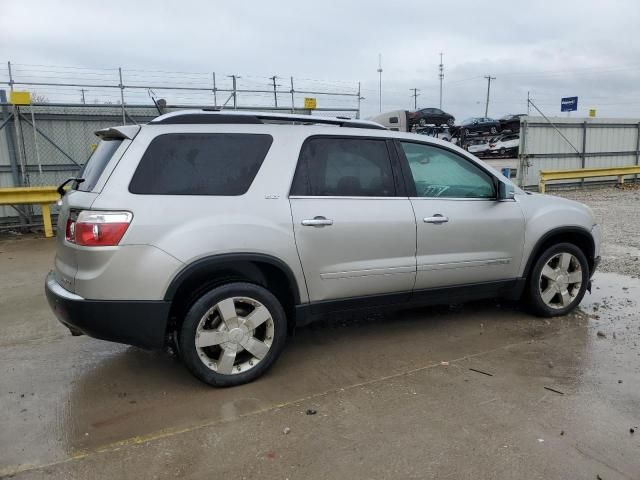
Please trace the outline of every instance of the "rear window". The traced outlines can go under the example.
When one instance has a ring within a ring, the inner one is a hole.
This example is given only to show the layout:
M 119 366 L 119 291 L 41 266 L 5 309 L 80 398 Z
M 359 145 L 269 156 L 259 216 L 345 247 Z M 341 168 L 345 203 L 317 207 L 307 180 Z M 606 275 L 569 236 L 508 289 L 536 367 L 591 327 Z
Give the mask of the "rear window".
M 156 137 L 151 143 L 143 156 L 129 185 L 129 192 L 137 194 L 180 195 L 207 195 L 234 196 L 246 193 L 254 179 L 271 145 L 273 139 L 269 134 L 203 134 L 167 134 Z
M 79 175 L 85 181 L 75 184 L 74 189 L 82 191 L 92 191 L 113 155 L 122 143 L 123 139 L 106 139 L 100 141 L 95 150 L 82 169 Z

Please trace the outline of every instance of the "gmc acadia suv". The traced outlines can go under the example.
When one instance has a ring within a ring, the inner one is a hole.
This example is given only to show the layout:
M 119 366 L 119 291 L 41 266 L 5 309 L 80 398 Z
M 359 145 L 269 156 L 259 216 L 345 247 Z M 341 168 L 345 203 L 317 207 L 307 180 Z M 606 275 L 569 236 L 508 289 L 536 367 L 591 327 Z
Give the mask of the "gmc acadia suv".
M 189 370 L 202 381 L 219 387 L 246 383 L 262 375 L 275 362 L 294 327 L 335 311 L 365 307 L 456 302 L 491 297 L 525 298 L 535 314 L 549 317 L 568 313 L 582 300 L 599 259 L 600 230 L 590 210 L 582 204 L 550 196 L 525 193 L 480 160 L 449 143 L 419 135 L 388 131 L 376 123 L 338 118 L 197 110 L 164 114 L 146 125 L 109 128 L 96 133 L 102 140 L 81 173 L 60 201 L 55 268 L 46 279 L 46 295 L 59 320 L 74 333 L 146 348 L 175 347 Z

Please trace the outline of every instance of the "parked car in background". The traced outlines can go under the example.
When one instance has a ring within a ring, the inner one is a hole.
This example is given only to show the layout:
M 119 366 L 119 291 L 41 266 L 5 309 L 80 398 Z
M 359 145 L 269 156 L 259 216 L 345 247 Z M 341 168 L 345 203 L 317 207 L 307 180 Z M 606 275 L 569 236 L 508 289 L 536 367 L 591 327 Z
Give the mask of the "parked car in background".
M 472 143 L 468 145 L 467 150 L 477 156 L 481 156 L 489 153 L 491 144 L 496 142 L 499 137 L 492 137 L 487 140 L 483 141 L 479 141 L 476 143 Z
M 502 131 L 519 132 L 520 128 L 520 124 L 521 118 L 526 116 L 526 114 L 507 114 L 499 119 L 500 127 Z
M 421 135 L 425 135 L 446 141 L 451 141 L 452 136 L 450 132 L 448 127 L 436 126 L 429 126 L 425 127 L 417 127 L 414 132 Z
M 467 135 L 474 133 L 487 133 L 494 134 L 498 133 L 501 129 L 499 121 L 488 117 L 472 117 L 463 121 L 460 126 L 461 130 Z
M 489 150 L 491 154 L 496 154 L 502 156 L 509 154 L 517 154 L 519 146 L 519 134 L 508 134 L 500 137 L 494 142 L 490 142 L 489 146 Z
M 454 116 L 437 108 L 426 108 L 413 112 L 409 112 L 409 120 L 411 124 L 423 127 L 427 125 L 446 125 L 453 126 L 455 122 Z

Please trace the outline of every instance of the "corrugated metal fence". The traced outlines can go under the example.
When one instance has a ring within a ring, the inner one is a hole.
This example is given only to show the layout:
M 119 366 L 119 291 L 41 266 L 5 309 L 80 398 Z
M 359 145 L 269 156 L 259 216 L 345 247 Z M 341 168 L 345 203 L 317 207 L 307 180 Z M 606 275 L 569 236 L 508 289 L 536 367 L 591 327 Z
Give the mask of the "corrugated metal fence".
M 640 119 L 559 118 L 529 117 L 522 118 L 520 130 L 519 162 L 518 183 L 525 188 L 537 188 L 540 170 L 552 170 L 586 168 L 601 168 L 638 165 L 640 157 Z M 553 182 L 548 185 L 574 183 L 575 179 Z M 606 180 L 608 178 L 584 179 L 585 183 Z

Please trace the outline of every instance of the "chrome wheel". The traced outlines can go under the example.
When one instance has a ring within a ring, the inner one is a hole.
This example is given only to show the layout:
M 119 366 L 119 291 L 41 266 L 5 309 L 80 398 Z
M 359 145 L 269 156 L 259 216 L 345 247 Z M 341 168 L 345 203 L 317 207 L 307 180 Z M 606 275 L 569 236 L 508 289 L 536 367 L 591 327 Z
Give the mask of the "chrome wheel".
M 561 252 L 551 257 L 546 263 L 542 269 L 539 280 L 539 291 L 542 301 L 549 307 L 555 309 L 561 309 L 570 305 L 576 298 L 580 291 L 582 283 L 582 269 L 579 260 L 572 254 L 565 252 Z
M 271 312 L 260 302 L 248 297 L 231 297 L 220 301 L 208 310 L 201 318 L 196 329 L 195 342 L 196 350 L 201 361 L 210 369 L 220 374 L 230 375 L 242 373 L 252 369 L 263 360 L 271 348 L 274 336 L 274 323 Z

